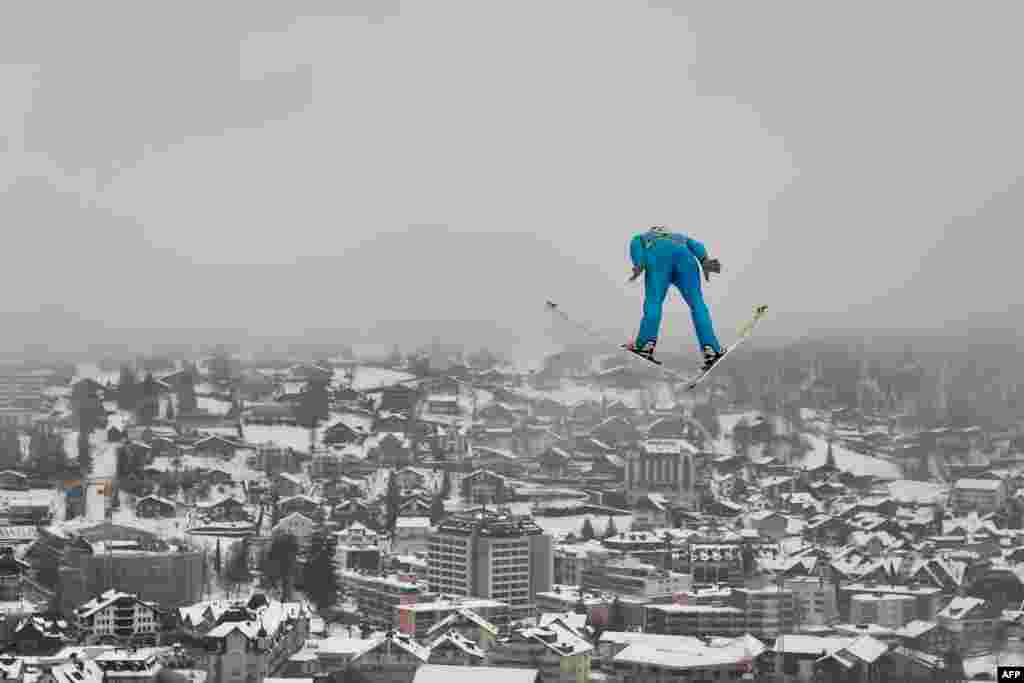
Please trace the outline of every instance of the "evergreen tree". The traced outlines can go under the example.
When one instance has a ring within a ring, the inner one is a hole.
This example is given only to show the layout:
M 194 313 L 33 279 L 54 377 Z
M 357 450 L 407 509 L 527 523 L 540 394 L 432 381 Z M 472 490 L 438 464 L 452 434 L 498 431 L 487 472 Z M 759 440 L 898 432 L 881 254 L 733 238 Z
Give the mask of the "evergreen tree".
M 943 657 L 943 670 L 939 679 L 949 683 L 961 683 L 966 680 L 963 658 L 960 652 L 954 647 L 947 651 Z
M 318 379 L 309 381 L 301 396 L 297 413 L 299 424 L 307 428 L 314 428 L 329 417 L 329 407 L 330 399 L 327 381 Z
M 618 596 L 616 596 L 610 606 L 609 623 L 609 628 L 613 631 L 624 631 L 627 625 L 626 620 L 625 610 Z
M 385 501 L 387 514 L 386 528 L 388 532 L 394 533 L 397 522 L 401 501 L 401 497 L 395 472 L 391 471 L 389 474 Z
M 596 533 L 591 520 L 588 516 L 584 521 L 580 532 L 580 536 L 583 541 L 589 541 L 595 538 Z
M 151 373 L 147 373 L 143 381 L 139 392 L 140 398 L 137 406 L 137 410 L 140 422 L 145 425 L 151 424 L 157 418 L 159 407 L 159 390 L 155 379 Z
M 77 444 L 77 455 L 80 473 L 83 480 L 91 476 L 92 467 L 91 448 L 89 437 L 89 433 L 83 431 L 78 433 Z
M 338 595 L 338 585 L 334 555 L 328 537 L 323 532 L 315 534 L 312 538 L 309 561 L 306 567 L 304 581 L 305 592 L 316 606 L 321 614 L 336 603 Z
M 587 614 L 588 610 L 583 598 L 582 589 L 573 610 L 575 614 Z
M 279 534 L 274 537 L 266 553 L 263 558 L 262 567 L 263 574 L 272 585 L 279 590 L 284 602 L 290 599 L 296 575 L 299 546 L 296 538 L 290 534 Z
M 84 381 L 80 381 L 73 388 L 71 400 L 77 429 L 81 431 L 90 432 L 105 426 L 106 418 L 106 411 L 100 398 L 94 386 Z
M 229 594 L 238 586 L 247 583 L 251 580 L 245 542 L 244 540 L 237 542 L 229 548 L 227 562 L 220 576 L 221 584 Z
M 431 504 L 430 515 L 431 524 L 435 525 L 439 523 L 444 519 L 445 515 L 444 499 L 439 494 L 434 496 Z
M 4 428 L 0 430 L 0 469 L 15 469 L 20 466 L 21 456 L 21 448 L 20 439 L 17 430 L 12 428 Z
M 136 410 L 139 396 L 136 378 L 134 370 L 128 365 L 122 365 L 120 369 L 120 373 L 117 392 L 117 399 L 118 407 L 123 410 Z
M 618 534 L 618 531 L 615 524 L 613 517 L 609 515 L 604 535 L 605 538 L 610 538 Z
M 189 365 L 185 370 L 177 386 L 176 392 L 178 401 L 178 409 L 179 413 L 187 413 L 194 412 L 197 407 L 197 403 L 195 387 L 199 380 L 198 372 L 194 365 Z
M 445 469 L 443 476 L 440 495 L 443 500 L 447 500 L 451 495 L 452 486 L 450 472 Z

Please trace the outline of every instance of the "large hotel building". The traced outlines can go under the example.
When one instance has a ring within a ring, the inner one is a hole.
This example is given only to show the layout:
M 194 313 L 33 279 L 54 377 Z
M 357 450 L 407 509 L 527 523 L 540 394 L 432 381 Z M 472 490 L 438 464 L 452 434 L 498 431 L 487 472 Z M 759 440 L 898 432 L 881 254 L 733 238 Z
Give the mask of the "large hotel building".
M 537 593 L 550 591 L 553 581 L 553 552 L 552 537 L 548 535 L 529 517 L 514 516 L 504 513 L 482 511 L 451 516 L 445 519 L 431 535 L 428 546 L 428 570 L 427 579 L 430 591 L 445 595 L 484 598 L 501 601 L 509 605 L 513 614 L 530 615 Z

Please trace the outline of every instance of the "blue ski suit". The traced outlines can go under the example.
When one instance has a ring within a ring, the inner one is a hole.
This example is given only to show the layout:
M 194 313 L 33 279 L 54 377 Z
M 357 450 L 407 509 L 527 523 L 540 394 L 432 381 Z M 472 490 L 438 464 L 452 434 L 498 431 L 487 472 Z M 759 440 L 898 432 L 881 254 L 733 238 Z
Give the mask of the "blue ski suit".
M 643 307 L 643 315 L 636 341 L 636 348 L 641 348 L 650 343 L 656 343 L 660 327 L 663 304 L 670 284 L 676 285 L 690 309 L 696 334 L 701 351 L 708 345 L 717 352 L 723 351 L 714 332 L 709 312 L 702 295 L 700 261 L 707 257 L 707 251 L 702 243 L 683 234 L 649 231 L 634 236 L 629 245 L 630 256 L 634 267 L 643 269 L 645 280 L 645 297 Z

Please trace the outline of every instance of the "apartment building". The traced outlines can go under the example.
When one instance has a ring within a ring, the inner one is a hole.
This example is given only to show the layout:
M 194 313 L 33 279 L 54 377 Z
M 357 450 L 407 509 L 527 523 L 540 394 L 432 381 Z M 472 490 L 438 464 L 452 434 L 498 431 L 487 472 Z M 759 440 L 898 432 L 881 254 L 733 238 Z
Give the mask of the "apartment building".
M 774 587 L 766 587 L 761 589 L 737 588 L 733 590 L 730 597 L 731 605 L 738 608 L 743 612 L 748 633 L 763 640 L 774 638 L 780 633 L 790 633 L 794 630 L 796 601 L 793 591 Z
M 692 575 L 665 570 L 633 558 L 628 557 L 620 559 L 610 559 L 603 563 L 590 566 L 582 572 L 581 586 L 584 591 L 613 593 L 625 597 L 634 597 L 652 601 L 671 601 L 673 595 L 689 591 L 693 584 Z
M 552 539 L 529 517 L 513 516 L 505 513 L 480 512 L 449 516 L 431 533 L 428 543 L 428 584 L 431 591 L 457 596 L 486 598 L 506 602 L 515 614 L 531 614 L 536 593 L 550 590 L 553 580 Z
M 87 644 L 104 643 L 144 644 L 157 645 L 162 628 L 162 614 L 155 603 L 142 601 L 137 595 L 109 590 L 99 596 L 85 603 L 75 611 L 77 625 Z
M 745 612 L 738 607 L 721 605 L 673 604 L 664 605 L 647 605 L 645 632 L 657 634 L 703 637 L 713 636 L 724 637 L 740 636 L 746 632 Z
M 433 601 L 438 595 L 428 592 L 426 583 L 414 581 L 412 577 L 396 574 L 381 576 L 354 570 L 340 571 L 341 585 L 347 594 L 353 596 L 361 615 L 374 627 L 384 629 L 396 628 L 398 624 L 398 616 L 397 608 L 402 605 Z

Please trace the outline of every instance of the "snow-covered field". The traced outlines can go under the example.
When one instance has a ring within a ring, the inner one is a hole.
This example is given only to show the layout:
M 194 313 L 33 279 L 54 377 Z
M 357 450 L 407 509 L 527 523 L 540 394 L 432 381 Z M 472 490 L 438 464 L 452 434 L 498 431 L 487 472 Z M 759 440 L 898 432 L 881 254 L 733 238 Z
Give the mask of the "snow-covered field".
M 939 483 L 901 479 L 889 482 L 887 486 L 890 496 L 899 502 L 927 504 L 943 501 L 948 494 L 949 488 Z
M 248 425 L 243 425 L 243 433 L 246 443 L 255 444 L 271 442 L 303 452 L 309 452 L 310 446 L 310 430 L 302 427 L 285 425 Z M 322 430 L 318 430 L 317 437 L 318 444 L 322 435 Z
M 571 405 L 586 401 L 602 401 L 602 396 L 611 401 L 619 400 L 630 407 L 639 408 L 642 402 L 641 396 L 644 392 L 613 389 L 604 389 L 590 385 L 567 381 L 564 381 L 559 389 L 551 390 L 540 390 L 526 386 L 516 389 L 516 393 L 533 399 L 546 398 L 554 400 L 565 405 Z
M 534 521 L 547 532 L 557 537 L 572 533 L 579 535 L 585 520 L 589 518 L 597 534 L 602 536 L 607 525 L 608 516 L 587 514 L 558 517 L 534 517 Z M 614 516 L 614 524 L 618 531 L 627 531 L 631 528 L 633 521 L 633 515 Z
M 860 476 L 867 475 L 873 475 L 881 479 L 890 480 L 897 480 L 902 478 L 902 472 L 898 465 L 876 458 L 859 454 L 848 450 L 837 444 L 833 444 L 833 452 L 837 466 L 841 469 Z M 802 463 L 809 468 L 818 467 L 826 462 L 828 446 L 826 439 L 815 435 L 805 434 L 805 437 L 815 450 L 806 455 Z
M 352 388 L 358 391 L 364 391 L 393 385 L 404 381 L 413 379 L 414 375 L 407 373 L 389 369 L 359 365 L 355 368 L 354 377 L 352 384 Z

